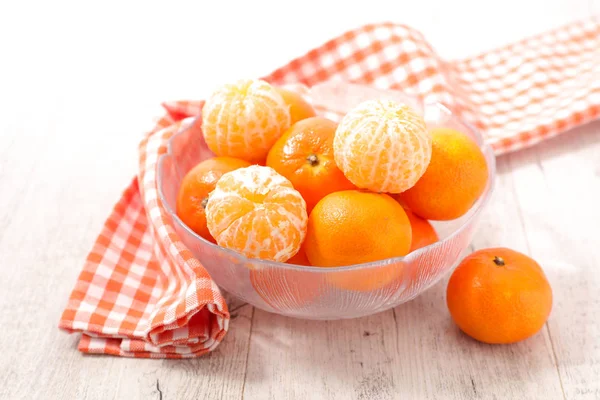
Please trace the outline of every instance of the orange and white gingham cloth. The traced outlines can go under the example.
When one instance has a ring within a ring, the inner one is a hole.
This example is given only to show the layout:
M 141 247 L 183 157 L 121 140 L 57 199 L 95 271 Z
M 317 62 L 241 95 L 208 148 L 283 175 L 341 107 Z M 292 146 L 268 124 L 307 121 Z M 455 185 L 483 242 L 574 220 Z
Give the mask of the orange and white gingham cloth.
M 406 26 L 388 23 L 369 25 L 347 32 L 285 65 L 264 78 L 275 85 L 304 83 L 308 87 L 327 80 L 336 79 L 401 90 L 428 100 L 442 102 L 478 127 L 497 153 L 518 150 L 598 117 L 600 113 L 600 21 L 590 18 L 488 53 L 455 62 L 441 60 L 420 33 Z M 125 191 L 106 222 L 77 281 L 59 324 L 64 330 L 83 332 L 79 347 L 82 352 L 138 357 L 175 358 L 199 356 L 215 348 L 228 330 L 229 314 L 224 298 L 206 271 L 184 246 L 172 227 L 169 217 L 157 195 L 156 169 L 158 156 L 166 152 L 167 140 L 185 124 L 198 124 L 202 101 L 181 101 L 164 105 L 167 113 L 140 144 L 139 174 Z

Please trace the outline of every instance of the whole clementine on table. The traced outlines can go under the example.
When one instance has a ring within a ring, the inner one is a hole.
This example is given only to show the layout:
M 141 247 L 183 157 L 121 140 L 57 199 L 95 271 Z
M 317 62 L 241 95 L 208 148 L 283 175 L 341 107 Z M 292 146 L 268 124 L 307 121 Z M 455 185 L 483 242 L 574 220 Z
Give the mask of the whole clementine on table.
M 450 220 L 458 218 L 465 214 L 482 194 L 485 189 L 488 178 L 488 168 L 484 155 L 476 143 L 468 136 L 454 129 L 442 128 L 432 130 L 433 147 L 430 164 L 423 175 L 413 187 L 400 194 L 400 200 L 416 214 L 423 218 L 431 220 Z
M 356 188 L 338 168 L 333 157 L 333 142 L 337 123 L 322 117 L 312 117 L 300 121 L 291 126 L 274 144 L 267 157 L 267 164 L 292 182 L 295 188 L 301 193 L 307 204 L 307 209 L 309 213 L 319 200 L 328 194 L 337 191 Z
M 301 95 L 293 91 L 284 88 L 278 87 L 274 87 L 280 95 L 288 106 L 292 124 L 304 119 L 316 116 L 316 113 L 312 105 L 307 102 Z
M 451 316 L 460 329 L 470 336 L 482 342 L 493 344 L 504 344 L 518 342 L 535 334 L 544 326 L 552 307 L 552 290 L 542 269 L 533 259 L 521 253 L 505 248 L 491 248 L 474 252 L 462 261 L 450 278 L 447 289 L 447 303 Z
M 432 149 L 431 138 L 424 121 L 413 109 L 406 105 L 387 100 L 370 100 L 362 103 L 347 113 L 342 119 L 336 131 L 333 144 L 335 161 L 346 177 L 359 188 L 369 189 L 374 192 L 400 193 L 413 186 L 425 171 L 429 163 Z
M 254 163 L 264 160 L 270 148 L 284 131 L 290 126 L 290 118 L 289 107 L 275 88 L 265 81 L 248 79 L 229 84 L 223 85 L 210 95 L 202 109 L 202 129 L 204 138 L 209 149 L 218 156 L 229 156 L 239 158 Z
M 202 237 L 212 242 L 216 242 L 208 230 L 206 222 L 205 208 L 209 193 L 215 188 L 217 182 L 223 174 L 239 168 L 250 166 L 248 162 L 239 159 L 228 157 L 215 157 L 199 163 L 185 175 L 180 185 L 177 197 L 176 206 L 176 214 L 190 229 Z
M 208 229 L 218 245 L 238 252 L 250 258 L 285 262 L 298 252 L 306 234 L 307 219 L 306 204 L 299 192 L 294 189 L 292 183 L 269 167 L 254 165 L 226 173 L 218 181 L 214 190 L 210 193 L 205 209 Z
M 405 211 L 410 222 L 412 233 L 412 239 L 410 251 L 411 252 L 436 242 L 439 240 L 437 233 L 429 221 L 419 217 L 406 208 Z
M 311 265 L 322 267 L 344 266 L 381 260 L 406 255 L 409 251 L 411 244 L 411 227 L 407 216 L 401 205 L 388 195 L 359 190 L 338 191 L 327 195 L 318 203 L 310 214 L 304 248 Z M 396 280 L 403 272 L 402 267 L 394 264 L 368 270 L 340 271 L 331 274 L 327 277 L 334 285 L 351 290 L 370 290 L 384 286 Z

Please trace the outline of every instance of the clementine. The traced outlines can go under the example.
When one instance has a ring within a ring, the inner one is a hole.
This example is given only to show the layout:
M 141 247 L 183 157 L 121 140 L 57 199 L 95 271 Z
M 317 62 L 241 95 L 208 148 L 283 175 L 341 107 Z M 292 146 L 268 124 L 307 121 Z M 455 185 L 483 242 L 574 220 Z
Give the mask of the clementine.
M 306 234 L 307 219 L 306 204 L 299 192 L 294 189 L 291 182 L 269 167 L 254 165 L 226 173 L 219 179 L 206 204 L 206 212 L 207 226 L 218 245 L 238 252 L 248 257 L 281 262 L 285 262 L 298 252 Z
M 552 307 L 552 290 L 542 269 L 533 259 L 519 252 L 505 248 L 491 248 L 474 252 L 462 261 L 450 278 L 447 289 L 447 305 L 453 320 L 463 332 L 479 341 L 492 344 L 505 344 L 521 341 L 537 333 L 544 326 Z
M 337 128 L 333 144 L 335 161 L 346 177 L 359 188 L 369 189 L 374 192 L 400 193 L 413 186 L 426 170 L 430 160 L 432 148 L 430 133 L 426 129 L 425 121 L 409 106 L 387 100 L 370 100 L 360 104 L 345 115 Z
M 254 163 L 264 160 L 270 148 L 279 137 L 290 125 L 290 119 L 289 108 L 277 90 L 266 81 L 247 79 L 221 86 L 210 95 L 202 109 L 202 132 L 207 145 L 213 153 L 219 156 L 229 156 L 239 158 Z
M 378 194 L 360 190 L 351 190 L 331 193 L 323 198 L 315 207 L 309 217 L 307 235 L 304 244 L 307 257 L 312 265 L 322 267 L 344 266 L 381 260 L 406 255 L 409 251 L 411 243 L 411 229 L 409 220 L 402 206 L 385 194 Z M 392 264 L 377 268 L 362 270 L 339 271 L 331 274 L 328 278 L 333 284 L 346 289 L 367 291 L 382 287 L 398 279 L 403 271 L 401 265 Z
M 300 121 L 291 126 L 275 143 L 269 152 L 267 159 L 267 164 L 292 182 L 294 188 L 301 193 L 307 204 L 307 209 L 309 213 L 321 198 L 332 192 L 351 189 L 355 188 L 338 168 L 333 157 L 333 142 L 337 123 L 322 117 L 312 117 Z
M 305 266 L 309 266 L 311 265 L 306 255 L 306 253 L 303 247 L 302 246 L 298 252 L 298 253 L 286 261 L 286 263 L 296 265 Z
M 402 206 L 385 194 L 378 194 L 360 190 L 349 190 L 332 193 L 323 198 L 315 207 L 309 218 L 306 238 L 304 246 L 308 259 L 312 265 L 324 267 L 342 266 L 379 260 L 406 255 L 411 246 L 411 229 L 409 220 Z
M 304 119 L 316 116 L 316 113 L 313 107 L 299 94 L 293 91 L 279 87 L 275 87 L 276 90 L 280 95 L 288 106 L 292 124 Z
M 482 194 L 486 187 L 488 176 L 488 168 L 484 155 L 478 146 L 470 137 L 454 129 L 442 128 L 432 129 L 433 145 L 431 159 L 426 171 L 413 187 L 400 194 L 401 201 L 416 214 L 423 218 L 431 220 L 450 220 L 458 218 L 465 214 Z
M 347 290 L 366 292 L 380 290 L 390 294 L 396 291 L 401 285 L 405 276 L 404 262 L 398 262 L 389 264 L 351 270 L 343 271 L 332 271 L 326 275 L 327 281 L 334 286 Z
M 438 236 L 435 230 L 428 220 L 419 217 L 406 208 L 405 211 L 410 222 L 412 233 L 412 239 L 410 251 L 411 252 L 436 242 L 439 240 Z
M 209 193 L 214 189 L 217 182 L 223 174 L 237 169 L 249 166 L 248 162 L 239 159 L 228 157 L 215 157 L 201 162 L 189 171 L 184 177 L 180 185 L 177 197 L 176 206 L 176 213 L 181 220 L 185 224 L 193 231 L 202 237 L 214 243 L 214 239 L 208 230 L 206 222 L 205 208 Z

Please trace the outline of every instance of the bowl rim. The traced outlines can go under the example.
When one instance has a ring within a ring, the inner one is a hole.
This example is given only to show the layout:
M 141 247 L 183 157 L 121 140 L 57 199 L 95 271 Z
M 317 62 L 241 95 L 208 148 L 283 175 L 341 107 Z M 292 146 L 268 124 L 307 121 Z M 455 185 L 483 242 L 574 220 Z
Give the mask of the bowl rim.
M 350 271 L 384 267 L 391 264 L 411 262 L 434 247 L 451 240 L 465 230 L 471 223 L 473 219 L 481 213 L 490 199 L 494 191 L 496 175 L 496 160 L 494 152 L 490 144 L 485 141 L 480 131 L 471 123 L 459 117 L 447 106 L 439 102 L 426 103 L 426 106 L 435 106 L 448 113 L 450 120 L 454 120 L 468 129 L 475 138 L 478 145 L 484 154 L 488 168 L 488 180 L 489 188 L 472 206 L 473 211 L 461 224 L 458 228 L 445 238 L 420 248 L 403 256 L 344 266 L 325 267 L 313 266 L 306 266 L 253 258 L 248 257 L 236 251 L 222 247 L 203 238 L 187 226 L 179 217 L 166 200 L 162 185 L 163 175 L 163 163 L 166 157 L 174 157 L 173 150 L 173 143 L 177 137 L 186 133 L 195 123 L 200 116 L 194 117 L 189 124 L 179 130 L 168 139 L 166 152 L 159 156 L 156 167 L 157 168 L 156 179 L 158 190 L 158 196 L 170 217 L 189 234 L 202 243 L 224 254 L 235 258 L 242 263 L 250 263 L 252 269 L 265 268 L 277 268 L 298 271 L 324 273 L 339 271 Z

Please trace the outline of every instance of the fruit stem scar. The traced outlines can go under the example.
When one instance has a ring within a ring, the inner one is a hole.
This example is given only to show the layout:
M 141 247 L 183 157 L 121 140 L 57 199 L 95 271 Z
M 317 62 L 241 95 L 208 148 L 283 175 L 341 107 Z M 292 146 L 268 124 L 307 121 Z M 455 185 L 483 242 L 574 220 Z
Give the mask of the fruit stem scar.
M 496 265 L 499 266 L 503 266 L 505 265 L 505 261 L 501 257 L 495 256 L 493 260 Z
M 208 197 L 206 197 L 201 201 L 201 205 L 203 209 L 205 209 L 207 205 L 208 201 Z
M 315 166 L 319 164 L 319 160 L 317 156 L 314 154 L 312 154 L 307 157 L 307 160 L 311 166 Z

